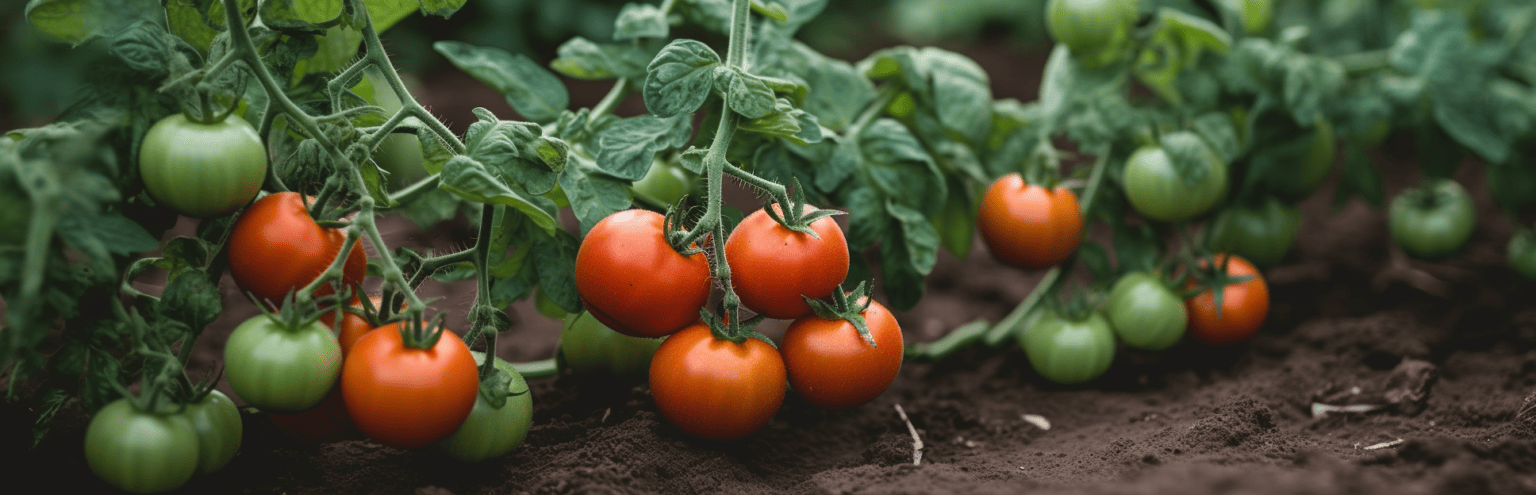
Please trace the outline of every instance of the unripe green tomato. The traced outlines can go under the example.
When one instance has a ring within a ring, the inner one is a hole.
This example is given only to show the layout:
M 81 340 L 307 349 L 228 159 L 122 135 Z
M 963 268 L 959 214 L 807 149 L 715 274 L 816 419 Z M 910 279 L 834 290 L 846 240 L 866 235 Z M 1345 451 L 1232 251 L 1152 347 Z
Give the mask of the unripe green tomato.
M 248 320 L 235 328 L 230 335 L 224 349 L 225 375 L 232 389 L 245 403 L 268 412 L 293 413 L 305 411 L 321 403 L 338 381 L 342 364 L 341 348 L 336 336 L 328 326 L 315 321 L 290 330 L 263 314 Z
M 1314 130 L 1313 137 L 1306 150 L 1298 156 L 1295 166 L 1288 168 L 1281 173 L 1270 175 L 1267 184 L 1273 192 L 1287 199 L 1298 200 L 1311 195 L 1326 178 L 1335 163 L 1335 138 L 1332 124 L 1325 119 L 1319 119 L 1312 128 Z
M 492 406 L 483 395 L 477 395 L 475 405 L 461 426 L 453 434 L 436 444 L 437 448 L 452 458 L 465 462 L 477 462 L 504 455 L 519 446 L 525 439 L 531 425 L 532 398 L 525 380 L 511 365 L 496 357 L 493 366 L 509 375 L 508 391 L 522 393 L 506 397 L 506 402 L 499 408 Z M 485 354 L 477 351 L 471 351 L 478 366 L 484 363 Z
M 1234 205 L 1219 213 L 1211 225 L 1210 248 L 1216 252 L 1231 252 L 1239 255 L 1262 267 L 1274 266 L 1282 260 L 1294 243 L 1300 226 L 1301 216 L 1299 209 L 1286 205 L 1277 199 L 1270 197 L 1258 209 Z
M 610 377 L 638 381 L 646 378 L 650 368 L 652 358 L 664 339 L 659 338 L 642 338 L 621 334 L 604 325 L 586 310 L 575 314 L 568 315 L 562 328 L 558 353 L 564 365 L 579 376 Z
M 229 214 L 248 204 L 260 190 L 266 176 L 268 161 L 266 146 L 249 123 L 233 114 L 216 123 L 207 124 L 190 121 L 181 113 L 162 118 L 147 131 L 140 145 L 139 161 L 140 175 L 150 195 L 183 215 L 196 218 L 209 218 Z
M 112 486 L 128 492 L 145 494 L 169 491 L 182 486 L 193 476 L 199 465 L 199 440 L 197 431 L 184 414 L 141 411 L 129 399 L 123 398 L 108 404 L 92 417 L 85 436 L 85 458 L 92 472 Z
M 1192 185 L 1183 180 L 1166 152 L 1160 146 L 1151 145 L 1140 148 L 1129 157 L 1125 166 L 1123 182 L 1124 193 L 1134 209 L 1147 218 L 1169 222 L 1183 220 L 1199 215 L 1209 210 L 1225 196 L 1228 186 L 1227 166 L 1215 154 L 1207 149 L 1207 159 L 1204 164 L 1206 173 L 1200 181 Z
M 1108 319 L 1115 332 L 1128 346 L 1148 350 L 1162 350 L 1172 346 L 1182 338 L 1188 323 L 1188 316 L 1184 302 L 1154 274 L 1146 272 L 1131 272 L 1121 277 L 1112 287 L 1107 308 Z
M 1083 383 L 1098 377 L 1107 371 L 1113 361 L 1116 344 L 1115 335 L 1108 320 L 1101 314 L 1094 312 L 1080 320 L 1070 320 L 1052 311 L 1047 311 L 1034 326 L 1019 337 L 1019 342 L 1026 352 L 1034 369 L 1048 380 L 1064 384 Z
M 1454 180 L 1441 179 L 1405 191 L 1394 198 L 1390 206 L 1389 219 L 1390 231 L 1395 242 L 1408 254 L 1428 260 L 1438 260 L 1447 258 L 1459 251 L 1469 238 L 1475 225 L 1475 214 L 1470 196 L 1466 190 Z
M 1536 231 L 1527 228 L 1519 230 L 1511 239 L 1508 245 L 1508 261 L 1514 271 L 1529 280 L 1536 281 Z
M 1124 56 L 1124 50 L 1129 40 L 1130 29 L 1137 19 L 1137 0 L 1050 0 L 1046 6 L 1046 18 L 1047 28 L 1053 39 L 1069 48 L 1074 56 L 1083 64 L 1090 67 L 1104 66 L 1120 61 Z
M 392 133 L 381 141 L 374 153 L 373 158 L 380 168 L 389 173 L 389 188 L 400 189 L 423 179 L 428 175 L 424 165 L 424 157 L 418 137 L 407 133 Z M 382 108 L 386 118 L 403 108 L 403 101 L 385 84 L 377 84 L 373 82 L 382 80 L 382 75 L 377 68 L 370 68 L 353 90 L 368 101 Z
M 648 205 L 659 208 L 665 208 L 677 203 L 683 197 L 693 192 L 696 180 L 693 175 L 681 166 L 660 160 L 655 160 L 646 174 L 640 179 L 634 182 L 631 187 L 634 197 Z
M 233 401 L 220 391 L 213 390 L 201 401 L 187 405 L 183 413 L 191 422 L 198 435 L 200 453 L 198 467 L 199 473 L 211 473 L 220 470 L 235 456 L 241 444 L 243 433 L 241 416 Z

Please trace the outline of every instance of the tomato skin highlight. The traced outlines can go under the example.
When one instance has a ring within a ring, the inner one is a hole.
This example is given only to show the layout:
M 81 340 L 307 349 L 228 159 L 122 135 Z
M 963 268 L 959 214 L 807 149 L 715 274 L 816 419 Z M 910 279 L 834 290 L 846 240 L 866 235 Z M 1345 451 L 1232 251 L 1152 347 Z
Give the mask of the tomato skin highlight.
M 635 337 L 659 337 L 673 333 L 698 320 L 700 310 L 707 301 L 711 290 L 709 261 L 702 252 L 686 257 L 671 248 L 663 232 L 663 215 L 645 210 L 625 210 L 613 214 L 594 225 L 583 240 L 576 256 L 575 279 L 578 291 L 587 310 L 613 330 Z
M 1188 219 L 1208 211 L 1224 197 L 1229 186 L 1227 168 L 1214 153 L 1207 149 L 1206 176 L 1193 186 L 1184 182 L 1165 151 L 1160 146 L 1150 145 L 1139 149 L 1128 158 L 1125 168 L 1123 181 L 1124 193 L 1134 209 L 1143 216 L 1151 219 L 1170 222 Z
M 188 404 L 182 414 L 188 418 L 198 435 L 199 441 L 199 454 L 198 472 L 203 473 L 211 473 L 222 469 L 236 454 L 239 449 L 243 435 L 241 416 L 233 401 L 220 391 L 213 390 L 200 402 Z
M 1019 342 L 1028 356 L 1032 367 L 1042 376 L 1052 381 L 1063 384 L 1076 384 L 1089 381 L 1103 374 L 1112 364 L 1116 346 L 1114 333 L 1109 322 L 1102 314 L 1095 312 L 1080 320 L 1070 320 L 1048 309 L 1033 327 L 1019 336 Z
M 993 257 L 1006 265 L 1028 270 L 1045 268 L 1061 263 L 1076 250 L 1081 240 L 1084 219 L 1076 195 L 1069 190 L 1059 187 L 1052 190 L 1025 183 L 1019 173 L 1015 173 L 996 179 L 983 197 L 977 220 L 977 228 Z
M 1148 350 L 1164 350 L 1175 344 L 1182 338 L 1188 325 L 1188 314 L 1183 301 L 1154 275 L 1147 272 L 1132 272 L 1123 276 L 1112 286 L 1106 311 L 1109 322 L 1115 332 L 1128 346 Z
M 482 396 L 478 394 L 473 409 L 460 427 L 453 434 L 436 444 L 437 448 L 452 458 L 464 462 L 478 462 L 504 455 L 522 444 L 531 426 L 532 398 L 525 380 L 509 363 L 497 358 L 493 365 L 511 377 L 508 387 L 509 392 L 524 391 L 522 394 L 508 396 L 501 408 L 494 407 Z M 471 351 L 477 363 L 484 363 L 484 353 Z
M 793 322 L 786 331 L 781 348 L 790 383 L 794 390 L 808 401 L 825 410 L 844 410 L 864 405 L 881 395 L 895 379 L 900 370 L 904 355 L 904 340 L 900 327 L 893 315 L 880 303 L 872 302 L 862 314 L 877 347 L 870 347 L 847 320 L 827 320 L 815 315 L 805 316 Z
M 350 416 L 363 433 L 385 445 L 398 448 L 416 448 L 429 445 L 449 436 L 461 426 L 473 409 L 478 395 L 479 380 L 474 358 L 468 348 L 456 334 L 445 329 L 436 345 L 429 349 L 406 348 L 400 333 L 399 322 L 369 333 L 357 342 L 347 360 L 342 373 L 343 398 Z
M 233 391 L 247 404 L 269 412 L 290 413 L 302 412 L 320 404 L 336 383 L 342 366 L 342 356 L 340 346 L 332 332 L 321 323 L 311 322 L 291 331 L 266 316 L 256 316 L 236 327 L 230 335 L 224 350 L 225 376 Z
M 276 305 L 290 292 L 303 288 L 325 271 L 340 252 L 346 235 L 342 230 L 321 228 L 309 215 L 298 192 L 279 192 L 259 199 L 243 212 L 232 227 L 227 246 L 231 274 L 241 290 L 255 295 L 259 301 Z M 344 264 L 342 282 L 356 288 L 364 278 L 368 261 L 359 241 L 354 244 Z M 334 293 L 333 287 L 325 286 L 315 291 L 317 297 Z
M 1230 258 L 1227 264 L 1228 276 L 1252 276 L 1249 281 L 1224 286 L 1221 314 L 1217 316 L 1213 291 L 1206 290 L 1185 301 L 1189 317 L 1188 334 L 1197 341 L 1210 345 L 1227 345 L 1249 340 L 1262 326 L 1269 310 L 1269 293 L 1262 275 L 1249 261 L 1237 255 L 1217 254 L 1216 261 L 1219 266 L 1223 259 Z M 1192 283 L 1185 286 L 1186 290 L 1194 288 Z
M 733 440 L 745 437 L 762 428 L 775 414 L 785 396 L 786 370 L 778 351 L 762 340 L 748 339 L 740 344 L 715 338 L 706 324 L 696 323 L 668 337 L 657 351 L 651 366 L 649 382 L 657 408 L 670 422 L 689 435 L 710 440 Z
M 801 296 L 817 299 L 828 297 L 847 276 L 850 258 L 845 237 L 841 229 L 831 217 L 824 217 L 809 224 L 818 237 L 787 229 L 773 220 L 764 209 L 759 209 L 743 219 L 730 234 L 725 244 L 726 259 L 731 271 L 733 286 L 742 304 L 753 311 L 769 318 L 792 320 L 812 313 L 812 308 Z M 814 207 L 805 205 L 802 212 L 816 211 Z M 773 206 L 778 213 L 779 205 Z
M 1456 254 L 1465 244 L 1470 237 L 1475 226 L 1475 211 L 1470 196 L 1464 187 L 1454 180 L 1444 179 L 1426 183 L 1423 187 L 1405 190 L 1392 200 L 1389 212 L 1390 232 L 1394 241 L 1408 254 L 1428 260 L 1441 260 Z
M 558 351 L 563 364 L 579 376 L 599 377 L 638 381 L 647 377 L 656 350 L 664 340 L 658 338 L 642 338 L 623 335 L 604 325 L 588 312 L 583 311 L 566 317 L 562 326 Z
M 150 195 L 180 213 L 190 217 L 207 219 L 232 213 L 249 203 L 259 192 L 267 174 L 268 160 L 266 147 L 253 127 L 238 116 L 231 114 L 219 122 L 208 124 L 191 121 L 178 112 L 155 123 L 146 133 L 140 146 L 139 161 L 140 174 Z
M 86 432 L 84 448 L 87 463 L 95 474 L 112 486 L 131 493 L 155 493 L 169 491 L 182 486 L 193 476 L 199 466 L 199 436 L 191 421 L 182 414 L 163 414 L 141 411 L 127 399 L 118 399 L 101 409 L 92 417 Z

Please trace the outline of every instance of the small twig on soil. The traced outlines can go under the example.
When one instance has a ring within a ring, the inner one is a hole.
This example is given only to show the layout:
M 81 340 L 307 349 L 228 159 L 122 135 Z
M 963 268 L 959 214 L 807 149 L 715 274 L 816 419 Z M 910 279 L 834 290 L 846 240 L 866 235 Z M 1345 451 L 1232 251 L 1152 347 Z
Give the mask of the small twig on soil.
M 1368 451 L 1399 446 L 1405 442 L 1404 440 L 1399 438 L 1395 440 L 1386 442 L 1379 443 L 1364 447 L 1360 450 L 1364 450 Z
M 605 409 L 605 413 L 604 414 L 600 420 L 600 423 L 606 423 L 606 421 L 610 415 L 612 410 L 611 406 L 610 408 Z
M 1384 408 L 1386 406 L 1374 404 L 1359 404 L 1340 406 L 1318 403 L 1313 403 L 1311 407 L 1312 415 L 1314 419 L 1326 417 L 1330 413 L 1338 412 L 1349 413 L 1364 413 L 1373 411 Z
M 1043 430 L 1047 431 L 1051 429 L 1051 424 L 1048 419 L 1040 415 L 1032 414 L 1023 414 L 1021 419 Z
M 914 458 L 913 465 L 920 465 L 922 456 L 923 443 L 917 431 L 902 408 L 900 404 L 896 404 L 895 409 L 901 418 L 905 423 L 913 439 Z
M 1524 404 L 1515 417 L 1516 420 L 1536 420 L 1536 393 L 1533 394 L 1524 399 Z
M 1411 262 L 1406 253 L 1394 245 L 1389 248 L 1390 264 L 1375 276 L 1373 280 L 1373 288 L 1379 292 L 1385 290 L 1392 282 L 1399 281 L 1432 295 L 1443 298 L 1450 298 L 1452 294 L 1451 285 L 1438 277 L 1422 269 L 1412 266 Z

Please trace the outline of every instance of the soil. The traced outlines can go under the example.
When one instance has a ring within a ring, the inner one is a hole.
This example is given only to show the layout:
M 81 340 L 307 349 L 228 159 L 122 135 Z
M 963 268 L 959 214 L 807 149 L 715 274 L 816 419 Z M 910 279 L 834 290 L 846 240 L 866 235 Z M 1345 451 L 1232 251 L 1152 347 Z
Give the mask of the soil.
M 1434 264 L 1402 260 L 1392 251 L 1383 211 L 1355 200 L 1333 211 L 1331 185 L 1306 202 L 1300 240 L 1284 263 L 1267 271 L 1273 301 L 1267 324 L 1253 341 L 1225 348 L 1186 343 L 1156 354 L 1122 349 L 1106 376 L 1082 386 L 1062 387 L 1039 378 L 1016 345 L 1004 350 L 970 349 L 939 363 L 909 361 L 889 391 L 870 404 L 845 412 L 823 412 L 791 394 L 769 426 L 744 440 L 720 443 L 690 439 L 662 419 L 644 388 L 563 377 L 532 380 L 535 422 L 524 445 L 504 457 L 472 466 L 452 462 L 429 450 L 397 450 L 358 437 L 323 443 L 286 436 L 263 413 L 243 413 L 245 438 L 240 454 L 221 473 L 192 480 L 181 493 L 406 493 L 433 494 L 528 493 L 1056 493 L 1459 493 L 1536 493 L 1536 320 L 1536 305 L 1528 302 L 1533 283 L 1518 279 L 1504 264 L 1504 246 L 1512 230 L 1483 194 L 1478 195 L 1479 225 L 1468 248 L 1450 261 Z M 897 315 L 908 342 L 925 342 L 977 317 L 996 321 L 1027 295 L 1039 276 L 997 265 L 979 242 L 964 260 L 942 254 L 921 304 Z M 86 467 L 80 451 L 87 417 L 76 407 L 63 412 L 52 433 L 36 450 L 26 450 L 31 414 L 15 402 L 0 407 L 10 493 L 110 491 Z M 499 356 L 514 361 L 548 358 L 555 350 L 558 326 L 522 302 L 512 308 L 518 324 L 501 339 Z M 391 221 L 389 238 L 419 247 L 463 248 L 468 226 L 455 222 L 421 233 L 403 221 Z M 251 313 L 232 309 L 199 340 L 198 362 L 215 361 L 230 328 Z M 449 297 L 441 306 L 460 329 L 468 299 L 461 285 L 431 285 L 424 292 Z M 1387 197 L 1412 182 L 1397 158 L 1382 156 Z M 1313 414 L 1315 404 L 1383 406 L 1372 411 Z M 1469 163 L 1458 177 L 1473 191 L 1483 191 L 1478 164 Z M 1443 281 L 1441 296 L 1424 291 L 1424 273 Z M 921 463 L 914 464 L 914 440 L 898 407 L 921 439 Z M 1025 414 L 1046 418 L 1049 430 L 1025 419 Z M 247 307 L 232 294 L 228 307 Z

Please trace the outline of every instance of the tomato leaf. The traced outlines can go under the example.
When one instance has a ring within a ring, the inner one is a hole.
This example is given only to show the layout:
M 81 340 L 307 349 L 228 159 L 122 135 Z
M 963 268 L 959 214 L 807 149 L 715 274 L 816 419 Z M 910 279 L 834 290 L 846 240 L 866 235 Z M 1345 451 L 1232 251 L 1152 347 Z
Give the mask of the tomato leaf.
M 534 122 L 554 122 L 569 105 L 569 95 L 564 85 L 557 77 L 524 55 L 509 53 L 502 49 L 490 47 L 479 47 L 456 41 L 440 41 L 433 44 L 435 50 L 446 57 L 457 67 L 504 95 L 509 103 L 518 113 Z
M 260 16 L 263 24 L 274 29 L 285 31 L 296 31 L 318 33 L 340 22 L 343 5 L 342 0 L 266 0 L 260 3 Z
M 664 118 L 696 112 L 704 103 L 714 85 L 714 70 L 721 62 L 719 55 L 704 43 L 695 40 L 679 39 L 669 44 L 660 51 L 647 67 L 643 95 L 647 109 L 656 116 Z
M 931 221 L 939 235 L 941 244 L 958 259 L 963 259 L 968 254 L 975 236 L 976 209 L 974 199 L 962 182 L 948 179 L 949 190 L 944 208 L 939 212 L 931 217 Z
M 1120 271 L 1125 272 L 1154 269 L 1162 255 L 1163 246 L 1151 227 L 1144 224 L 1134 228 L 1122 221 L 1112 223 L 1113 229 L 1113 246 Z
M 572 78 L 586 80 L 601 80 L 617 78 L 626 78 L 637 82 L 645 76 L 647 66 L 655 55 L 654 49 L 647 50 L 641 46 L 633 44 L 599 44 L 582 37 L 575 37 L 562 44 L 557 51 L 557 58 L 550 63 L 551 69 Z
M 613 179 L 601 174 L 594 165 L 581 159 L 576 159 L 569 164 L 559 176 L 559 182 L 581 227 L 583 234 L 599 221 L 611 214 L 629 208 L 633 200 L 631 193 L 625 182 Z
M 897 221 L 902 233 L 902 244 L 906 253 L 905 259 L 909 262 L 914 273 L 918 274 L 920 279 L 930 273 L 936 261 L 936 256 L 940 241 L 938 232 L 922 213 L 889 199 L 886 203 L 886 211 Z M 889 259 L 882 262 L 888 263 Z
M 666 118 L 660 118 L 653 115 L 643 115 L 622 120 L 609 126 L 599 133 L 596 163 L 599 168 L 615 177 L 631 181 L 641 179 L 649 169 L 657 153 L 685 146 L 692 135 L 691 120 L 687 114 Z
M 558 228 L 555 218 L 536 205 L 532 201 L 510 187 L 489 170 L 484 164 L 468 156 L 461 155 L 447 161 L 440 174 L 441 188 L 470 201 L 499 204 L 513 207 L 527 215 L 544 230 L 551 231 Z
M 738 126 L 741 130 L 788 139 L 799 144 L 809 144 L 819 142 L 826 136 L 814 115 L 793 107 L 787 99 L 777 98 L 774 111 L 759 118 L 743 121 Z
M 532 257 L 538 277 L 538 284 L 542 287 L 544 294 L 568 312 L 578 312 L 581 308 L 581 301 L 575 285 L 574 272 L 576 254 L 581 243 L 563 229 L 557 229 L 553 236 L 541 235 L 539 241 L 533 245 Z
M 534 130 L 538 127 L 521 123 L 497 120 L 491 112 L 483 108 L 476 108 L 474 112 L 480 120 L 470 126 L 464 139 L 469 156 L 487 167 L 504 180 L 517 184 L 522 190 L 535 195 L 542 194 L 553 189 L 559 170 L 564 167 L 567 149 L 562 142 L 546 140 Z
M 642 38 L 668 38 L 670 27 L 665 14 L 659 7 L 647 4 L 630 3 L 625 5 L 620 11 L 614 22 L 614 41 L 627 41 Z
M 1092 240 L 1086 240 L 1080 244 L 1079 248 L 1075 254 L 1079 262 L 1085 267 L 1095 280 L 1104 281 L 1114 280 L 1114 269 L 1111 264 L 1108 252 L 1100 242 Z
M 1203 114 L 1195 119 L 1192 124 L 1192 129 L 1217 155 L 1225 163 L 1230 163 L 1241 152 L 1241 143 L 1235 126 L 1229 114 L 1218 111 L 1214 111 Z
M 881 269 L 883 284 L 888 300 L 888 307 L 900 310 L 905 310 L 915 306 L 924 294 L 926 287 L 923 274 L 916 269 L 915 264 L 909 257 L 910 249 L 904 236 L 885 239 L 880 245 Z
M 867 74 L 889 72 L 893 63 L 899 70 L 888 75 L 900 75 L 901 80 L 913 93 L 920 105 L 932 109 L 946 129 L 977 143 L 984 140 L 991 128 L 991 110 L 992 98 L 989 79 L 985 71 L 971 59 L 955 52 L 929 47 L 921 48 L 899 47 L 878 52 L 860 64 Z
M 845 197 L 843 204 L 850 213 L 847 237 L 851 251 L 861 251 L 875 245 L 880 239 L 885 238 L 891 224 L 885 205 L 885 201 L 877 190 L 866 186 L 856 188 Z
M 40 31 L 77 46 L 96 38 L 112 35 L 127 26 L 144 19 L 154 19 L 152 14 L 161 10 L 154 0 L 28 0 L 23 16 Z
M 717 66 L 714 74 L 715 80 L 713 86 L 725 92 L 725 96 L 731 110 L 749 119 L 757 119 L 775 110 L 775 95 L 773 90 L 760 78 L 740 70 Z
M 192 330 L 194 337 L 218 317 L 223 308 L 221 295 L 218 289 L 201 270 L 185 270 L 170 278 L 156 306 L 162 316 L 184 323 Z M 190 340 L 182 345 L 191 345 Z
M 1219 53 L 1229 53 L 1232 43 L 1231 36 L 1222 28 L 1208 20 L 1167 7 L 1158 10 L 1159 23 L 1158 28 L 1160 33 L 1168 33 L 1169 37 L 1179 43 L 1181 49 L 1178 64 L 1185 68 L 1194 66 L 1202 52 L 1207 50 Z
M 1160 145 L 1167 155 L 1170 161 L 1184 183 L 1191 186 L 1197 184 L 1204 179 L 1207 172 L 1206 165 L 1215 159 L 1214 154 L 1206 144 L 1193 132 L 1185 131 L 1178 131 L 1165 134 L 1160 138 Z M 1221 162 L 1221 166 L 1226 166 L 1225 162 Z
M 815 87 L 817 91 L 808 91 L 798 96 L 800 100 L 799 107 L 815 116 L 822 125 L 838 131 L 846 131 L 867 103 L 875 97 L 874 85 L 849 63 L 829 58 L 798 42 L 792 41 L 784 48 L 770 53 L 778 59 L 773 65 L 758 64 L 754 67 L 763 67 L 764 74 L 799 80 L 804 88 Z
M 943 176 L 922 145 L 903 125 L 893 119 L 881 119 L 874 122 L 857 137 L 861 153 L 861 164 L 868 172 L 868 177 L 872 184 L 886 195 L 905 205 L 925 214 L 938 211 L 944 203 L 947 192 L 944 187 Z

